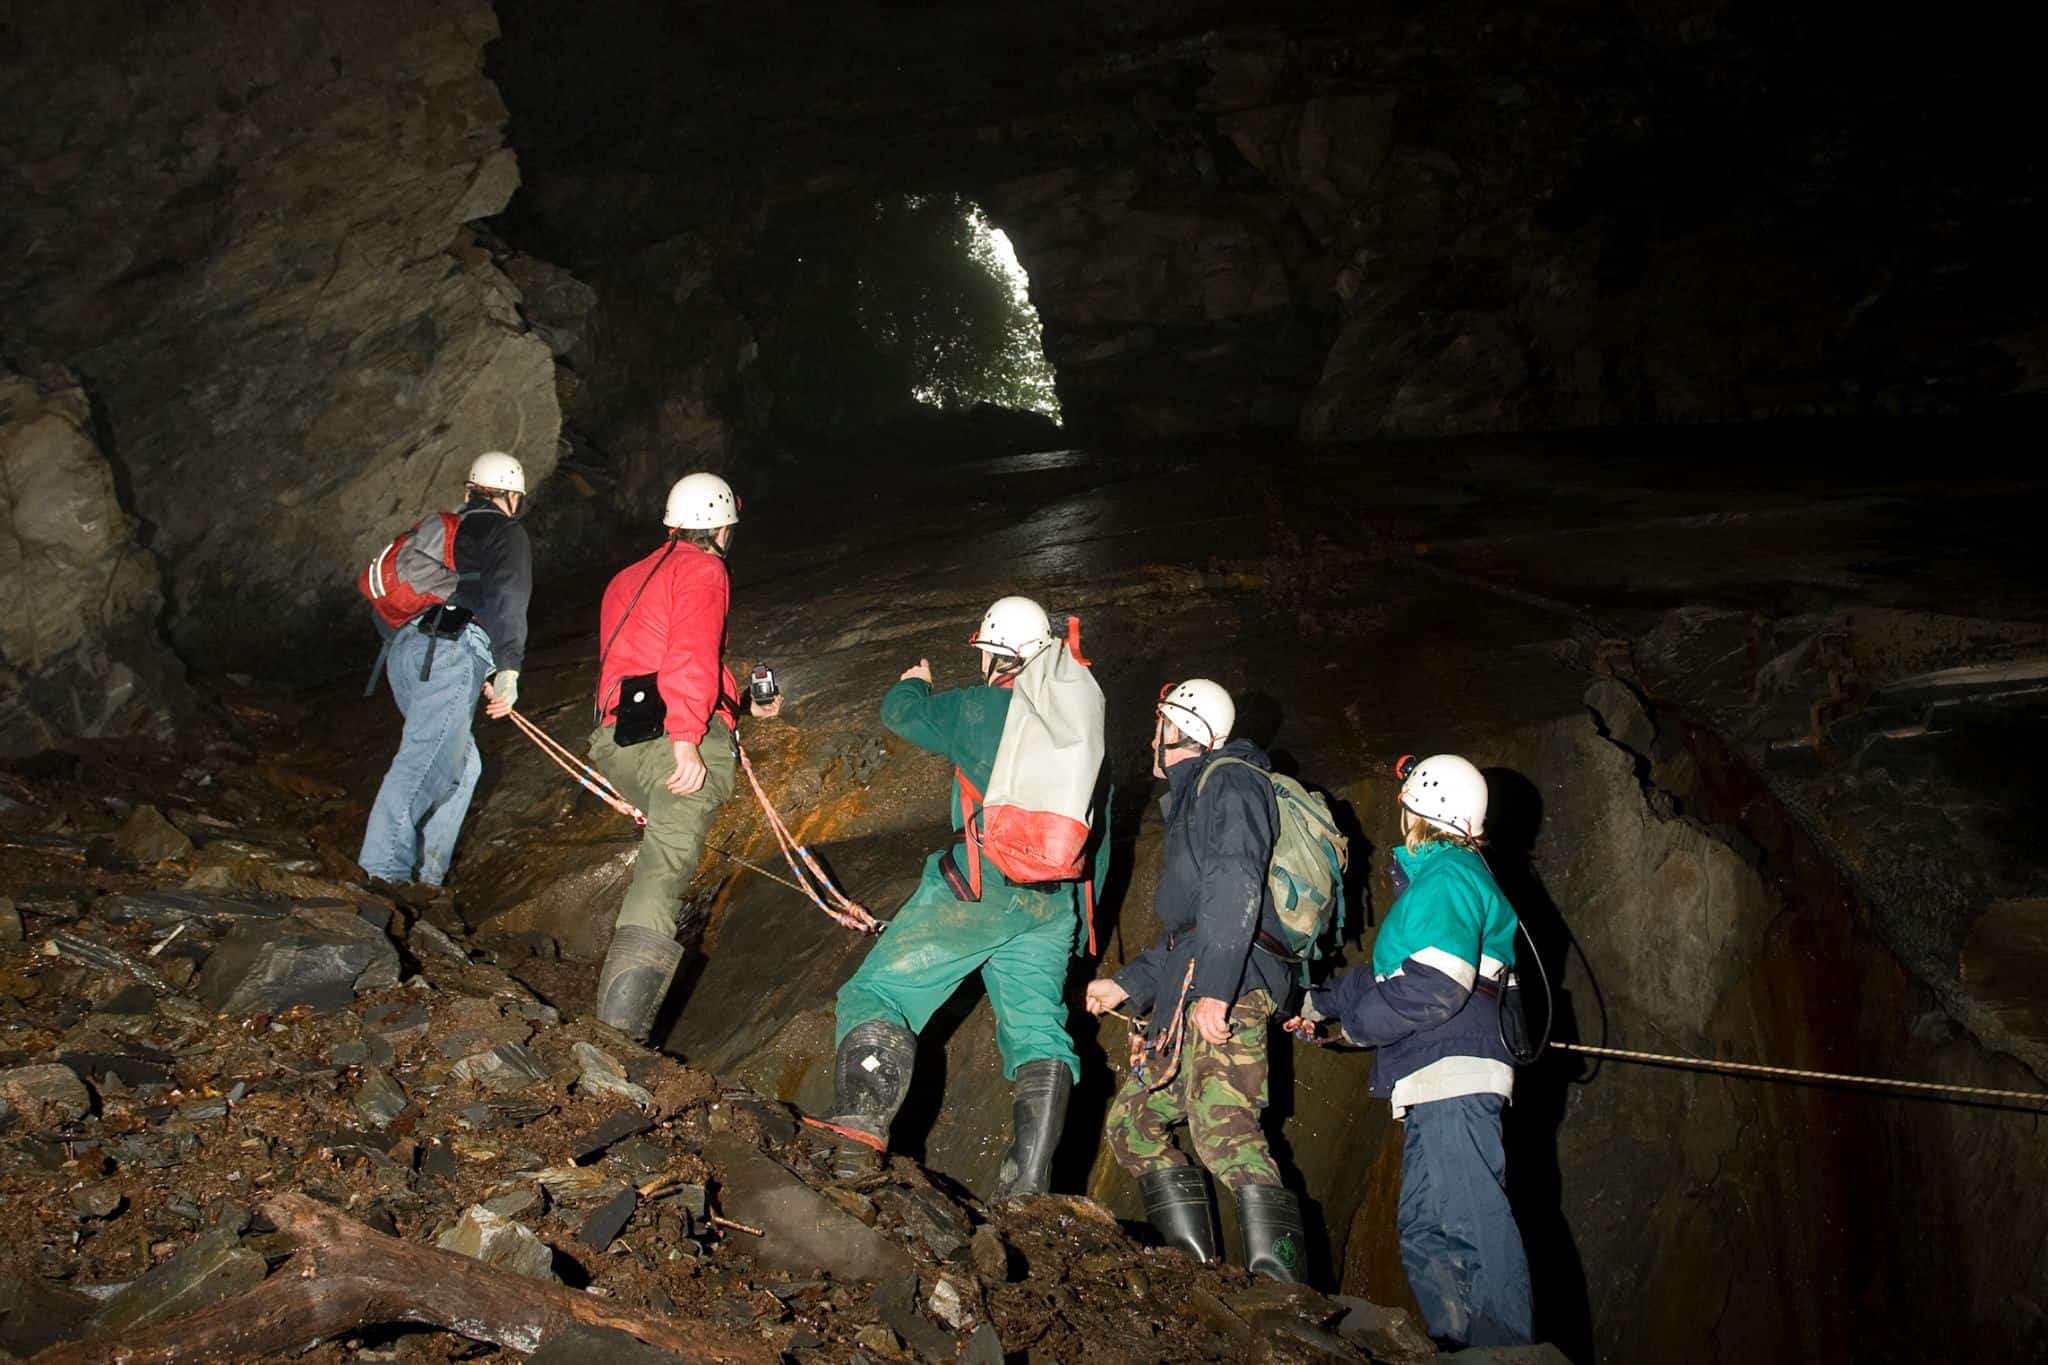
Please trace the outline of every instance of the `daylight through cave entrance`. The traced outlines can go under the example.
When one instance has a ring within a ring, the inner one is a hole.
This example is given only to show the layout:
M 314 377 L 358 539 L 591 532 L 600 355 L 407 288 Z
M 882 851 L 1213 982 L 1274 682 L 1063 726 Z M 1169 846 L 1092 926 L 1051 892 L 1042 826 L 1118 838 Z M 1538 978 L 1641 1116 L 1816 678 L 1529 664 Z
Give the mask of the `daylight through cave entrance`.
M 781 408 L 786 420 L 795 426 L 843 432 L 884 423 L 918 407 L 964 412 L 985 404 L 1060 420 L 1054 373 L 1044 353 L 1039 317 L 1029 298 L 1028 279 L 1008 239 L 972 200 L 952 192 L 862 198 L 791 225 L 790 272 L 775 282 L 786 298 L 776 344 L 764 348 L 778 390 L 794 400 Z

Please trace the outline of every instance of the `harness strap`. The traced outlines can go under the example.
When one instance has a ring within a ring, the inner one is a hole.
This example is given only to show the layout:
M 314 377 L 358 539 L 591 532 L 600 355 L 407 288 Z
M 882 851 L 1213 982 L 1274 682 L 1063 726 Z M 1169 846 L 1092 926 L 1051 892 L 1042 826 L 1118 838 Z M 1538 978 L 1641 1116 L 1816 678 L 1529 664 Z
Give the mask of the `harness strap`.
M 969 863 L 966 875 L 970 894 L 966 899 L 977 901 L 981 900 L 982 880 L 980 837 L 977 829 L 976 820 L 984 800 L 983 795 L 966 776 L 963 769 L 956 767 L 956 780 L 959 789 L 963 833 L 969 853 Z
M 362 695 L 367 698 L 375 695 L 377 685 L 396 638 L 395 630 L 392 635 L 384 639 L 371 669 Z

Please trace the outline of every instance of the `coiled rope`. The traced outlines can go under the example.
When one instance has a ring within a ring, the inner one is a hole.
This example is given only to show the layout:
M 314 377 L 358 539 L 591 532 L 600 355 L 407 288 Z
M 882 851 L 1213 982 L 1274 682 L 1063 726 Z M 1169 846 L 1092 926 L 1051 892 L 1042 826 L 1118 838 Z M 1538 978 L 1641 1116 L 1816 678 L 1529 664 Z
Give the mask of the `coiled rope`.
M 1908 1091 L 2015 1101 L 2035 1105 L 2048 1104 L 2048 1094 L 1838 1073 L 1643 1052 L 1552 1040 L 1548 1046 L 1564 1051 L 1648 1064 L 1736 1074 L 1896 1089 Z
M 1177 1073 L 1182 1054 L 1186 1023 L 1186 1006 L 1195 971 L 1195 963 L 1191 960 L 1176 1000 L 1170 1022 L 1149 1042 L 1143 1025 L 1124 1016 L 1132 1025 L 1128 1036 L 1130 1068 L 1134 1077 L 1145 1084 L 1148 1092 L 1155 1091 L 1170 1083 Z M 1153 1078 L 1147 1079 L 1147 1071 L 1153 1071 Z

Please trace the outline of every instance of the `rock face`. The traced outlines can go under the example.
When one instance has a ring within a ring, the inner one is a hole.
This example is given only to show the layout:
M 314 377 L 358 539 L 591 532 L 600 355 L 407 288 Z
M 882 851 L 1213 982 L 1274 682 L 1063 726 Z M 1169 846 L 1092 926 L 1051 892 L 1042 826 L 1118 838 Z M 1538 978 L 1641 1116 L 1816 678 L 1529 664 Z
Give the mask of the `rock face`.
M 157 560 L 137 539 L 136 527 L 117 499 L 115 473 L 95 442 L 90 404 L 74 375 L 50 366 L 29 375 L 0 369 L 0 517 L 9 533 L 0 539 L 0 755 L 44 749 L 62 737 L 167 733 L 174 712 L 188 703 L 181 670 L 157 644 L 155 622 L 163 604 Z
M 0 194 L 10 204 L 0 235 L 0 303 L 7 353 L 61 360 L 86 381 L 131 505 L 169 569 L 171 633 L 181 649 L 214 665 L 269 673 L 337 631 L 330 614 L 375 546 L 425 510 L 455 501 L 466 462 L 483 449 L 507 449 L 525 461 L 530 484 L 544 481 L 554 462 L 558 417 L 549 349 L 518 317 L 518 293 L 463 225 L 501 211 L 520 182 L 515 157 L 503 142 L 504 106 L 479 67 L 497 25 L 486 0 L 461 0 L 428 13 L 395 0 L 298 7 L 289 18 L 225 3 L 185 5 L 137 23 L 131 6 L 109 2 L 74 7 L 63 24 L 36 25 L 1 77 Z M 153 614 L 147 558 L 123 567 L 118 621 Z
M 596 284 L 595 344 L 638 352 L 633 383 L 613 391 L 588 429 L 605 450 L 666 428 L 712 454 L 777 421 L 753 361 L 774 352 L 777 310 L 801 306 L 770 288 L 808 224 L 857 221 L 847 206 L 877 195 L 963 189 L 984 204 L 1026 266 L 1069 423 L 1088 435 L 1280 429 L 1314 440 L 1849 412 L 1927 411 L 2043 389 L 2048 339 L 2027 305 L 1998 282 L 2023 274 L 2045 212 L 2037 197 L 2011 195 L 2008 170 L 1977 129 L 2023 122 L 2025 80 L 1963 31 L 1883 18 L 1853 31 L 1786 7 L 1753 21 L 1714 4 L 1622 13 L 1582 0 L 1511 15 L 1483 6 L 1177 5 L 951 6 L 944 20 L 861 2 L 806 17 L 804 63 L 754 41 L 738 11 L 679 19 L 655 0 L 502 0 L 506 39 L 494 56 L 531 188 L 512 213 L 518 229 Z M 640 349 L 673 329 L 680 347 Z

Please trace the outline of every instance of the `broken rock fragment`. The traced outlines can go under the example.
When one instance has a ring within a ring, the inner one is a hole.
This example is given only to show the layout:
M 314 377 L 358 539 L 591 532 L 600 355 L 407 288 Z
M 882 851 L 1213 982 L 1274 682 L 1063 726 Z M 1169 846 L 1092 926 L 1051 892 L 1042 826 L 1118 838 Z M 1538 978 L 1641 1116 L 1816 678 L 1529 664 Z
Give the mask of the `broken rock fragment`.
M 477 1259 L 488 1265 L 544 1281 L 555 1282 L 552 1250 L 524 1225 L 494 1213 L 480 1205 L 471 1205 L 459 1222 L 435 1240 L 439 1248 Z
M 622 1065 L 608 1053 L 588 1042 L 576 1042 L 572 1048 L 572 1055 L 581 1069 L 576 1088 L 588 1094 L 606 1094 L 616 1096 L 643 1108 L 653 1106 L 653 1096 L 647 1089 L 629 1080 Z
M 494 1093 L 512 1093 L 545 1079 L 546 1075 L 529 1049 L 522 1044 L 502 1043 L 462 1058 L 453 1066 L 452 1075 L 457 1079 Z
M 144 804 L 136 807 L 114 835 L 115 848 L 125 857 L 138 865 L 148 866 L 189 856 L 194 852 L 194 845 L 190 838 L 167 820 L 155 806 Z
M 384 1128 L 394 1121 L 405 1108 L 407 1101 L 404 1091 L 385 1072 L 371 1067 L 364 1072 L 361 1085 L 352 1101 L 353 1107 L 366 1123 L 375 1128 Z
M 19 1115 L 22 1124 L 30 1130 L 41 1130 L 84 1117 L 91 1110 L 91 1095 L 76 1072 L 63 1064 L 44 1064 L 0 1070 L 0 1103 Z

